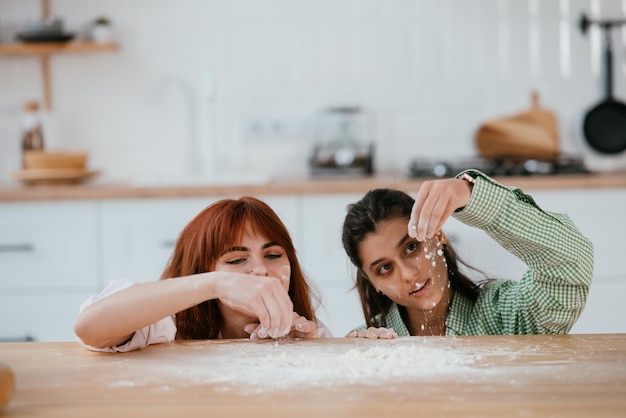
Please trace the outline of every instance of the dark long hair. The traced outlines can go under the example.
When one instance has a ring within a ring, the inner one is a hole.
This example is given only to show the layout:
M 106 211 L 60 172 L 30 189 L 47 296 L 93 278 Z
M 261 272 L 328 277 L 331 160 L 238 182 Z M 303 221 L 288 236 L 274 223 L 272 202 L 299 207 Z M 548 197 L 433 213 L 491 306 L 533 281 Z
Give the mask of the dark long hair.
M 265 203 L 253 197 L 246 196 L 239 199 L 223 199 L 207 207 L 186 225 L 179 236 L 171 258 L 160 279 L 170 279 L 195 274 L 214 271 L 218 259 L 227 249 L 239 243 L 243 236 L 247 225 L 252 225 L 256 233 L 264 235 L 284 248 L 290 263 L 291 275 L 288 293 L 294 305 L 294 311 L 310 320 L 316 320 L 313 302 L 317 304 L 319 298 L 315 290 L 309 285 L 300 266 L 292 240 L 287 229 L 275 212 Z M 216 339 L 223 324 L 223 319 L 218 307 L 217 300 L 208 300 L 176 314 L 177 339 Z
M 414 202 L 414 199 L 402 191 L 384 188 L 371 190 L 359 201 L 348 206 L 342 232 L 343 247 L 351 261 L 357 269 L 355 284 L 359 294 L 365 319 L 368 326 L 386 326 L 386 316 L 393 301 L 385 295 L 378 293 L 367 277 L 362 268 L 362 261 L 359 255 L 359 246 L 367 235 L 376 231 L 379 223 L 389 220 L 399 218 L 404 219 L 408 222 Z M 447 263 L 448 277 L 455 292 L 462 292 L 468 297 L 475 300 L 478 295 L 480 287 L 484 282 L 478 283 L 474 281 L 460 271 L 459 266 L 463 266 L 473 270 L 480 271 L 461 261 L 449 243 L 443 246 L 444 257 Z M 380 315 L 380 321 L 376 320 L 376 315 Z

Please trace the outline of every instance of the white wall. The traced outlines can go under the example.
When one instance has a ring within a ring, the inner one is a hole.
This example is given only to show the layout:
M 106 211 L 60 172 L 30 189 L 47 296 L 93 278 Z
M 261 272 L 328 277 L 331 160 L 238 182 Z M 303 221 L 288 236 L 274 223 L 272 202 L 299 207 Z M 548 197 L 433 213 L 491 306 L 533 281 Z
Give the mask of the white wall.
M 59 55 L 51 59 L 54 109 L 45 116 L 48 148 L 80 148 L 90 150 L 92 167 L 104 169 L 102 180 L 160 176 L 179 177 L 200 173 L 198 148 L 212 150 L 210 154 L 226 157 L 222 170 L 242 169 L 274 175 L 305 174 L 308 155 L 313 138 L 315 114 L 328 105 L 357 104 L 369 108 L 375 119 L 376 165 L 379 170 L 404 169 L 413 157 L 471 156 L 475 153 L 472 136 L 480 122 L 525 109 L 532 89 L 539 89 L 543 104 L 560 117 L 563 151 L 584 154 L 594 170 L 626 169 L 626 155 L 607 157 L 596 155 L 585 145 L 579 129 L 584 111 L 601 99 L 601 36 L 596 32 L 584 37 L 576 26 L 582 10 L 603 17 L 623 17 L 626 13 L 626 0 L 169 0 L 51 0 L 53 11 L 64 18 L 68 31 L 80 32 L 99 14 L 112 19 L 120 51 L 95 54 Z M 34 57 L 0 57 L 0 180 L 9 181 L 11 171 L 18 167 L 20 111 L 24 100 L 41 97 L 40 65 Z M 11 41 L 18 26 L 40 14 L 39 0 L 0 0 L 0 41 Z M 615 30 L 616 95 L 626 100 L 626 29 Z M 251 126 L 264 130 L 277 122 L 284 133 L 255 135 Z M 215 102 L 210 101 L 202 82 L 208 77 L 212 80 Z

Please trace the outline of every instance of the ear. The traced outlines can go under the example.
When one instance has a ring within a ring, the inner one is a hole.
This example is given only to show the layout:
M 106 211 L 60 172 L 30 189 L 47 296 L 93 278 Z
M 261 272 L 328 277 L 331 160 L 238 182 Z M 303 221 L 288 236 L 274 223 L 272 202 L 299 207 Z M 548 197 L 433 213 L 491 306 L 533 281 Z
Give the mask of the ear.
M 437 241 L 442 244 L 448 244 L 448 240 L 446 234 L 442 231 L 444 230 L 440 230 L 436 235 Z

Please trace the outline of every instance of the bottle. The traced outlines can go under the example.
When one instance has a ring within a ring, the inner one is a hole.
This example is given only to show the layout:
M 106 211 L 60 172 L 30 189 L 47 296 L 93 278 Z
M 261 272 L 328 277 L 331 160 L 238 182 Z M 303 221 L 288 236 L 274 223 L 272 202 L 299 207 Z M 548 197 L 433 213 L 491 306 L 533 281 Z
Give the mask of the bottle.
M 22 153 L 24 153 L 33 150 L 44 150 L 44 141 L 39 103 L 35 101 L 29 101 L 24 104 L 23 110 L 22 131 Z

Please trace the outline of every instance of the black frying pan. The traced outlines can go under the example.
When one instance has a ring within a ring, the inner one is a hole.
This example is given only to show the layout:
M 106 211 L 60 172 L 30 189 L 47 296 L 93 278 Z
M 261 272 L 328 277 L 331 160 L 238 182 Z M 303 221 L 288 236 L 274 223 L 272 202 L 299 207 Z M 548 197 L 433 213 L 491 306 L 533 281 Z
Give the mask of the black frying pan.
M 580 23 L 581 29 L 585 34 L 590 24 L 599 24 L 605 33 L 605 49 L 604 54 L 605 76 L 605 99 L 589 110 L 584 119 L 583 129 L 586 140 L 593 149 L 603 154 L 616 154 L 626 150 L 626 105 L 613 97 L 613 54 L 611 36 L 611 28 L 616 25 L 626 24 L 626 21 L 618 20 L 590 21 L 583 13 Z

